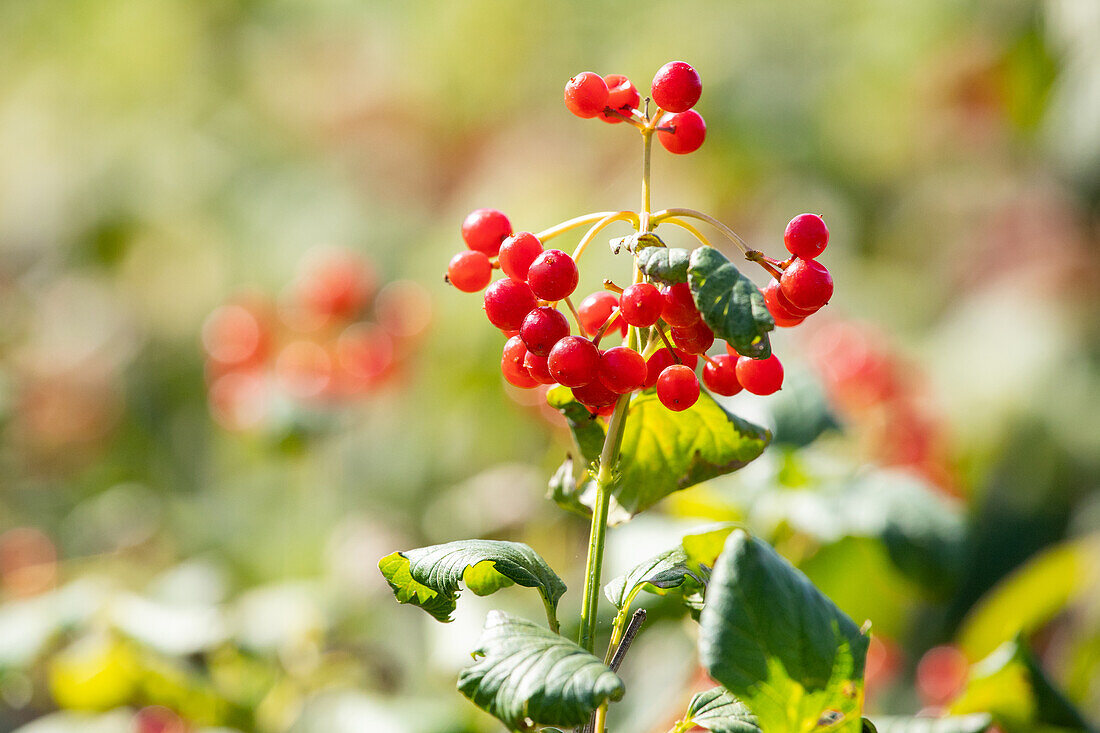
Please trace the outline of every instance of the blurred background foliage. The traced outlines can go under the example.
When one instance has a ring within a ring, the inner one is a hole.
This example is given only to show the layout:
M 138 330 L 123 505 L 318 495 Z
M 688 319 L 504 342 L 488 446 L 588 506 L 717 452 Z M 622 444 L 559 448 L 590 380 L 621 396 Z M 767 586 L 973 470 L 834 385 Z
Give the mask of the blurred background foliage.
M 936 712 L 957 696 L 971 664 L 1020 636 L 1053 686 L 1094 722 L 1100 719 L 1100 308 L 1100 5 L 1092 0 L 714 2 L 408 3 L 263 0 L 45 0 L 0 4 L 0 729 L 35 731 L 483 731 L 494 724 L 452 690 L 490 602 L 466 597 L 450 627 L 394 603 L 374 564 L 390 551 L 478 535 L 529 541 L 571 584 L 562 609 L 576 606 L 587 525 L 543 500 L 546 480 L 568 446 L 567 434 L 530 397 L 502 387 L 496 360 L 504 339 L 484 323 L 476 297 L 462 297 L 440 281 L 466 211 L 486 205 L 506 211 L 517 229 L 537 230 L 583 212 L 636 207 L 640 152 L 628 128 L 576 121 L 561 105 L 561 86 L 578 70 L 628 74 L 645 93 L 651 73 L 672 58 L 701 70 L 708 143 L 692 157 L 654 156 L 655 205 L 704 209 L 774 256 L 787 219 L 803 211 L 823 212 L 833 235 L 826 258 L 838 286 L 827 316 L 775 339 L 791 374 L 779 398 L 733 397 L 733 409 L 776 428 L 776 446 L 741 474 L 684 492 L 611 535 L 607 579 L 672 543 L 685 527 L 732 518 L 766 536 L 856 619 L 874 622 L 868 709 L 879 713 Z M 654 598 L 650 623 L 625 670 L 631 708 L 616 711 L 621 730 L 664 731 L 704 681 L 694 659 L 692 624 Z M 328 276 L 356 295 L 341 315 L 301 316 Z M 626 273 L 626 262 L 595 251 L 582 272 L 582 290 Z M 227 369 L 214 352 L 243 331 L 256 346 Z M 1004 730 L 1036 730 L 1035 716 L 1013 708 L 999 718 Z M 528 594 L 503 593 L 491 602 L 535 615 Z M 980 684 L 958 700 L 993 708 Z

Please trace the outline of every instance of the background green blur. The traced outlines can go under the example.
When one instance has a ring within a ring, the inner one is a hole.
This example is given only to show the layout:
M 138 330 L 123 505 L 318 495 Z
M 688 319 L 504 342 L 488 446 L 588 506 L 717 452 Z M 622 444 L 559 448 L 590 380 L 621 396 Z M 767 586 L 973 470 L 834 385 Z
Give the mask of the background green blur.
M 1100 592 L 1095 581 L 1100 509 L 1100 4 L 1092 0 L 1026 0 L 571 2 L 315 0 L 37 0 L 0 6 L 0 730 L 57 731 L 486 731 L 498 728 L 452 689 L 490 606 L 540 613 L 521 590 L 463 600 L 453 625 L 395 603 L 375 564 L 391 551 L 479 535 L 528 541 L 570 584 L 562 615 L 575 616 L 588 524 L 544 500 L 545 482 L 568 448 L 568 437 L 526 396 L 504 388 L 497 368 L 502 336 L 484 321 L 478 296 L 464 296 L 441 282 L 466 212 L 482 206 L 505 210 L 516 228 L 537 231 L 583 212 L 637 208 L 641 144 L 630 127 L 573 118 L 560 101 L 564 81 L 582 69 L 630 75 L 645 97 L 653 71 L 670 59 L 688 60 L 702 75 L 707 144 L 689 157 L 654 149 L 654 207 L 686 206 L 713 214 L 771 256 L 782 257 L 784 224 L 803 210 L 826 216 L 836 295 L 822 316 L 774 339 L 785 365 L 826 399 L 839 426 L 804 450 L 803 475 L 822 462 L 906 469 L 955 510 L 965 531 L 957 582 L 937 598 L 835 555 L 810 574 L 851 613 L 891 639 L 892 676 L 868 702 L 871 710 L 913 714 L 925 704 L 913 690 L 913 668 L 929 646 L 953 642 L 981 655 L 1022 629 L 1034 642 L 1049 675 L 1084 712 L 1100 720 Z M 246 426 L 219 421 L 201 334 L 209 314 L 246 292 L 284 305 L 318 246 L 359 254 L 382 283 L 400 282 L 416 315 L 388 378 L 341 399 L 299 400 L 280 393 Z M 668 614 L 638 649 L 623 730 L 666 730 L 699 682 L 689 624 Z M 739 476 L 682 493 L 612 536 L 606 578 L 661 549 L 679 527 L 746 516 Z M 1039 580 L 1026 595 L 1042 608 L 1013 607 L 982 643 L 958 641 L 975 607 L 1003 578 L 1052 551 L 1075 551 L 1076 569 Z M 861 368 L 843 369 L 871 353 L 904 393 L 905 428 Z M 600 245 L 582 265 L 582 290 L 630 271 Z M 774 426 L 767 399 L 739 394 L 732 406 Z M 810 569 L 821 540 L 787 544 Z

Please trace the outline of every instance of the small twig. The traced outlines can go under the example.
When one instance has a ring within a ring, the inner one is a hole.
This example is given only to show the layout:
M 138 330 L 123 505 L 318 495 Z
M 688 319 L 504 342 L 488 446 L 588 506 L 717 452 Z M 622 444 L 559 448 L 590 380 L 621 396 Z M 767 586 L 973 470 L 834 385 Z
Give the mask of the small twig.
M 677 364 L 682 364 L 683 362 L 676 350 L 666 336 L 663 329 L 659 323 L 655 324 L 655 328 L 660 338 L 671 353 Z
M 617 316 L 620 314 L 620 309 L 617 305 L 609 315 L 592 339 L 594 345 L 598 346 L 603 337 L 615 321 Z
M 586 331 L 578 312 L 571 300 L 567 295 L 563 300 L 571 312 L 578 327 L 580 334 L 585 335 Z
M 633 116 L 633 110 L 631 115 L 625 115 L 619 110 L 608 107 L 604 108 L 603 115 L 614 115 L 618 117 L 639 129 L 643 129 L 644 126 L 642 122 Z
M 758 264 L 776 279 L 781 279 L 783 273 L 779 266 L 779 262 L 767 257 L 761 252 L 757 250 L 751 250 L 746 253 L 746 259 Z
M 604 279 L 603 283 L 604 289 L 621 295 L 624 291 L 624 289 L 618 286 L 610 279 Z
M 618 671 L 634 639 L 639 632 L 647 614 L 645 609 L 637 609 L 633 614 L 624 633 L 623 638 L 616 650 L 609 666 L 612 671 Z

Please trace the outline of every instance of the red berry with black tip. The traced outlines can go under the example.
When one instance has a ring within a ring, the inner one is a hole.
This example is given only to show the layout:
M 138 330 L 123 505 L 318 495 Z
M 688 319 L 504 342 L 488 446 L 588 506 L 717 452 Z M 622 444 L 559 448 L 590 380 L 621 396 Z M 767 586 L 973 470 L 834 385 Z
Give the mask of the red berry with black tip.
M 687 154 L 698 150 L 705 141 L 706 133 L 706 126 L 702 116 L 692 109 L 687 111 L 664 116 L 659 123 L 659 127 L 668 129 L 659 129 L 657 133 L 658 139 L 667 151 L 676 154 Z
M 447 272 L 447 281 L 460 291 L 470 293 L 480 291 L 488 285 L 492 277 L 492 268 L 489 258 L 485 253 L 474 250 L 465 250 L 458 253 L 450 260 Z
M 548 365 L 548 358 L 544 356 L 539 356 L 529 352 L 524 357 L 523 364 L 532 378 L 541 384 L 553 384 L 557 381 L 550 375 Z
M 489 256 L 497 256 L 504 239 L 512 234 L 511 224 L 503 213 L 494 209 L 477 209 L 467 215 L 462 225 L 462 237 L 470 249 L 483 252 Z
M 693 300 L 690 288 L 686 283 L 678 283 L 665 288 L 663 292 L 662 318 L 671 326 L 675 328 L 682 328 L 690 326 L 699 321 L 701 317 Z
M 656 323 L 661 316 L 664 304 L 660 291 L 653 285 L 649 283 L 636 283 L 627 287 L 620 298 L 620 306 L 625 322 L 636 327 L 649 327 Z
M 816 214 L 804 213 L 795 217 L 788 223 L 784 235 L 784 242 L 786 247 L 791 254 L 806 259 L 812 259 L 821 254 L 828 244 L 829 234 L 828 228 L 822 218 Z
M 484 296 L 484 308 L 489 321 L 498 328 L 505 331 L 518 331 L 528 313 L 536 307 L 537 303 L 535 296 L 530 287 L 524 282 L 509 278 L 503 278 L 490 285 L 486 290 Z
M 626 117 L 630 117 L 633 110 L 637 108 L 640 102 L 640 94 L 630 79 L 623 75 L 617 74 L 611 74 L 603 77 L 604 81 L 610 91 L 606 107 L 618 112 Z M 623 118 L 617 114 L 609 113 L 605 110 L 599 116 L 603 121 L 614 124 L 622 122 Z
M 540 299 L 548 301 L 558 301 L 570 295 L 576 288 L 579 278 L 577 266 L 570 255 L 558 249 L 551 249 L 543 252 L 533 261 L 528 270 L 527 281 L 535 295 Z
M 569 79 L 565 87 L 564 98 L 566 107 L 574 114 L 583 118 L 592 118 L 603 112 L 608 105 L 609 93 L 608 86 L 602 77 L 594 72 L 583 72 Z
M 713 393 L 725 396 L 731 396 L 741 392 L 743 388 L 736 375 L 736 358 L 727 354 L 722 354 L 714 357 L 705 363 L 702 375 L 704 385 Z
M 767 395 L 772 394 L 780 389 L 782 385 L 784 374 L 783 368 L 777 357 L 773 354 L 767 358 L 758 360 L 743 356 L 738 358 L 736 366 L 736 377 L 745 390 L 758 395 Z
M 573 395 L 581 403 L 590 408 L 600 408 L 612 404 L 618 399 L 619 395 L 609 389 L 598 380 L 594 380 L 588 384 L 578 387 L 572 388 Z
M 607 350 L 601 356 L 599 371 L 599 381 L 608 389 L 618 394 L 625 394 L 642 388 L 646 380 L 647 372 L 646 360 L 634 350 L 624 346 L 618 346 Z
M 797 258 L 785 269 L 780 280 L 781 293 L 788 299 L 791 305 L 798 309 L 815 310 L 827 304 L 833 293 L 834 287 L 832 278 L 828 270 L 816 260 Z
M 530 266 L 543 250 L 542 244 L 536 236 L 529 232 L 519 232 L 505 239 L 500 248 L 499 255 L 499 263 L 502 270 L 508 277 L 520 280 L 526 280 Z
M 699 382 L 694 372 L 685 365 L 673 365 L 665 368 L 657 379 L 656 386 L 657 396 L 664 406 L 671 410 L 679 412 L 687 409 L 693 405 L 698 399 L 700 392 Z
M 528 352 L 525 345 L 519 337 L 511 337 L 505 344 L 502 355 L 501 368 L 503 375 L 507 381 L 517 387 L 527 389 L 535 387 L 537 383 L 524 366 L 524 359 Z
M 548 359 L 549 372 L 558 383 L 570 387 L 579 387 L 590 383 L 596 379 L 600 360 L 599 350 L 590 340 L 577 336 L 567 336 L 557 342 L 551 350 Z
M 701 79 L 697 71 L 687 63 L 680 61 L 673 61 L 666 64 L 659 69 L 652 82 L 652 98 L 661 109 L 671 112 L 682 112 L 688 110 L 696 104 L 701 95 Z
M 701 319 L 691 325 L 683 328 L 671 328 L 671 334 L 674 345 L 679 349 L 688 354 L 704 354 L 713 344 L 715 339 L 712 331 Z
M 554 308 L 547 306 L 542 306 L 531 310 L 524 319 L 520 328 L 520 336 L 529 351 L 534 354 L 547 357 L 556 342 L 570 334 L 568 322 L 564 315 Z
M 667 348 L 662 348 L 653 353 L 646 362 L 647 368 L 646 380 L 643 386 L 646 389 L 653 387 L 662 371 L 667 367 L 681 362 L 694 372 L 698 360 L 697 356 L 684 353 L 677 350 L 675 354 Z M 680 361 L 676 362 L 678 356 Z
M 581 325 L 589 335 L 595 335 L 606 322 L 613 312 L 619 305 L 619 297 L 610 291 L 598 291 L 585 297 L 577 307 L 577 311 Z M 626 325 L 620 317 L 616 317 L 615 327 L 619 328 L 622 334 L 625 335 Z

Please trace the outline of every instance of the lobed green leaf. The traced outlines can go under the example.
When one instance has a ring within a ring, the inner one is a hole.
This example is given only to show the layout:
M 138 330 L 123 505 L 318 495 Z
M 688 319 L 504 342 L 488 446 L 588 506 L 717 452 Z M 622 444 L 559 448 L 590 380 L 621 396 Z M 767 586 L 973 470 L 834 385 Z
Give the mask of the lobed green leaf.
M 541 557 L 525 544 L 498 540 L 464 540 L 391 554 L 379 560 L 379 567 L 399 602 L 418 606 L 440 621 L 447 622 L 455 609 L 461 582 L 474 594 L 484 596 L 513 584 L 537 588 L 548 610 L 553 613 L 567 587 Z
M 511 730 L 527 730 L 538 724 L 568 727 L 582 725 L 594 710 L 606 701 L 620 699 L 625 691 L 621 679 L 600 660 L 575 643 L 526 620 L 511 616 L 501 611 L 491 611 L 474 655 L 476 662 L 461 672 L 457 688 L 474 703 L 499 719 Z
M 961 716 L 952 716 L 941 718 L 878 717 L 875 721 L 875 730 L 879 733 L 984 733 L 992 724 L 992 718 L 987 713 Z
M 712 247 L 704 246 L 692 251 L 687 274 L 694 301 L 703 319 L 718 338 L 725 340 L 740 354 L 756 359 L 766 359 L 771 353 L 768 331 L 775 329 L 775 321 L 765 305 L 761 291 L 720 252 Z
M 685 721 L 715 733 L 763 733 L 751 711 L 729 691 L 722 687 L 716 687 L 694 695 L 689 704 Z
M 807 733 L 817 728 L 822 717 L 839 718 L 828 730 L 854 733 L 861 728 L 863 676 L 868 637 L 803 575 L 765 543 L 737 529 L 729 537 L 712 573 L 700 624 L 700 658 L 709 675 L 736 695 L 755 715 L 761 728 L 772 733 Z
M 688 282 L 689 263 L 691 256 L 691 251 L 681 248 L 668 248 L 662 244 L 658 246 L 643 246 L 640 241 L 637 252 L 637 263 L 640 270 L 651 280 L 670 285 Z

